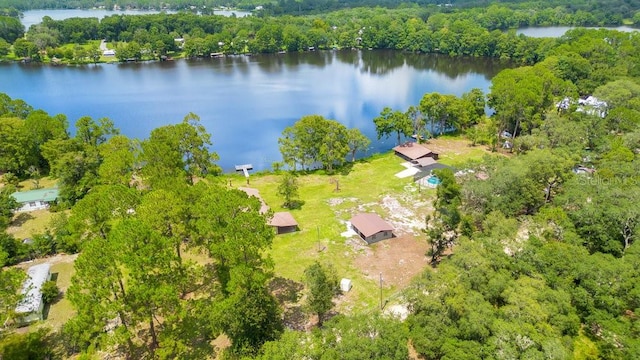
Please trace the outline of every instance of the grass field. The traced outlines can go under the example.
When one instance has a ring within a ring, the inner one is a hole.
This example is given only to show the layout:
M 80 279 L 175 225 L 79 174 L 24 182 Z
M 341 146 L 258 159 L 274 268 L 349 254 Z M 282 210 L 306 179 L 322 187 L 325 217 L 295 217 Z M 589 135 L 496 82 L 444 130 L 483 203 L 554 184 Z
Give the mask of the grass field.
M 339 234 L 346 231 L 346 225 L 342 222 L 347 220 L 361 209 L 373 210 L 382 216 L 386 215 L 381 204 L 382 197 L 386 195 L 401 196 L 412 182 L 411 178 L 399 179 L 393 175 L 404 169 L 400 166 L 401 160 L 392 153 L 380 155 L 355 163 L 349 173 L 333 175 L 317 173 L 300 176 L 299 181 L 300 198 L 304 203 L 300 209 L 289 210 L 300 225 L 300 232 L 276 236 L 270 254 L 275 262 L 275 271 L 277 275 L 297 281 L 301 280 L 304 269 L 315 261 L 333 265 L 340 278 L 351 278 L 354 284 L 353 290 L 347 294 L 341 303 L 342 310 L 365 311 L 376 309 L 379 303 L 379 283 L 353 264 L 361 251 Z M 283 200 L 277 193 L 279 175 L 263 175 L 251 179 L 251 187 L 259 189 L 261 196 L 274 212 L 288 210 L 281 207 Z M 388 297 L 398 291 L 396 287 L 388 285 L 383 287 L 383 296 Z M 336 180 L 339 184 L 340 191 L 336 191 Z M 424 197 L 431 196 L 425 192 Z
M 258 189 L 262 197 L 272 211 L 290 211 L 299 224 L 300 232 L 275 236 L 269 255 L 273 258 L 275 275 L 298 281 L 302 280 L 304 269 L 316 261 L 331 265 L 335 268 L 339 278 L 350 278 L 354 284 L 352 290 L 336 300 L 336 311 L 343 313 L 370 313 L 379 310 L 381 293 L 379 274 L 383 274 L 382 298 L 390 304 L 400 302 L 399 293 L 408 283 L 410 278 L 429 267 L 424 255 L 426 243 L 419 230 L 411 232 L 411 226 L 423 226 L 424 216 L 432 211 L 431 203 L 435 196 L 435 190 L 421 188 L 414 184 L 411 177 L 401 179 L 394 175 L 405 169 L 400 158 L 389 152 L 358 161 L 340 173 L 328 175 L 321 171 L 298 175 L 300 197 L 303 204 L 299 209 L 290 210 L 282 208 L 283 198 L 276 192 L 282 174 L 264 173 L 251 174 L 249 186 L 243 176 L 235 174 L 225 175 L 228 184 L 234 188 L 247 186 Z M 346 238 L 340 235 L 347 230 L 345 221 L 360 211 L 375 212 L 389 221 L 397 211 L 401 217 L 408 213 L 410 225 L 393 223 L 398 231 L 398 238 L 383 241 L 369 246 L 358 238 Z M 442 163 L 459 167 L 471 160 L 479 160 L 488 153 L 483 147 L 471 147 L 464 139 L 443 137 L 431 141 L 427 146 L 438 152 Z M 47 211 L 29 213 L 11 229 L 15 237 L 23 238 L 44 230 L 53 215 Z M 60 289 L 66 291 L 73 273 L 73 256 L 61 255 L 52 264 L 52 272 L 58 274 L 57 282 Z M 46 326 L 59 327 L 73 314 L 69 301 L 63 298 L 50 308 Z M 204 261 L 204 256 L 185 252 L 187 258 L 200 262 Z M 49 179 L 42 179 L 40 186 L 51 186 L 55 183 Z

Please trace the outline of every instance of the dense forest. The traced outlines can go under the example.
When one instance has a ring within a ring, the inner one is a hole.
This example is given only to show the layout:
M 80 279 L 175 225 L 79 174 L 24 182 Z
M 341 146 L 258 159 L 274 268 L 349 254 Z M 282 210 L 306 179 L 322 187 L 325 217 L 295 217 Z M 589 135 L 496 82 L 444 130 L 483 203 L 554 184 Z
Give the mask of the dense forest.
M 258 0 L 111 0 L 36 0 L 29 1 L 12 0 L 0 0 L 0 8 L 11 8 L 19 10 L 40 9 L 69 9 L 101 7 L 112 9 L 116 6 L 122 9 L 130 8 L 139 9 L 160 9 L 183 10 L 207 12 L 214 7 L 227 6 L 250 10 L 261 7 L 264 14 L 276 15 L 281 14 L 288 14 L 297 15 L 324 12 L 362 7 L 374 7 L 397 8 L 417 6 L 423 7 L 430 5 L 438 6 L 447 11 L 453 11 L 454 9 L 483 8 L 493 4 L 507 6 L 513 9 L 562 9 L 570 14 L 578 12 L 592 14 L 598 17 L 619 18 L 631 18 L 640 6 L 640 2 L 636 0 L 577 1 L 565 0 L 547 0 L 543 1 L 519 0 L 494 1 L 484 0 L 454 0 L 450 1 L 436 0 L 349 0 L 345 1 L 327 0 L 303 0 L 299 1 L 291 0 L 266 1 Z
M 268 52 L 331 48 L 392 49 L 466 56 L 503 58 L 523 65 L 495 75 L 488 95 L 474 90 L 460 97 L 426 93 L 420 102 L 405 112 L 386 109 L 374 120 L 381 136 L 421 134 L 430 139 L 426 127 L 454 128 L 474 146 L 484 146 L 499 154 L 466 164 L 464 173 L 443 170 L 423 236 L 431 264 L 401 295 L 411 313 L 405 321 L 382 315 L 360 314 L 340 315 L 322 323 L 336 286 L 330 269 L 311 265 L 304 274 L 311 310 L 318 314 L 319 326 L 311 332 L 286 327 L 282 317 L 282 294 L 274 294 L 273 260 L 267 255 L 274 237 L 257 200 L 229 187 L 216 164 L 215 143 L 193 113 L 181 122 L 152 130 L 147 139 L 131 139 L 119 133 L 109 119 L 77 118 L 73 137 L 64 114 L 52 115 L 4 94 L 0 95 L 0 167 L 5 185 L 0 192 L 0 258 L 5 265 L 58 253 L 78 253 L 73 281 L 66 295 L 77 313 L 58 332 L 0 333 L 0 348 L 5 358 L 95 357 L 106 352 L 129 358 L 198 359 L 215 357 L 212 340 L 225 333 L 231 344 L 222 356 L 230 358 L 290 359 L 408 359 L 410 350 L 428 359 L 640 359 L 640 194 L 640 35 L 606 30 L 574 29 L 558 39 L 532 39 L 501 30 L 526 25 L 570 24 L 574 25 L 607 24 L 631 17 L 635 4 L 627 3 L 601 13 L 586 11 L 605 3 L 585 2 L 554 10 L 526 10 L 527 2 L 511 5 L 443 12 L 440 8 L 356 9 L 305 17 L 253 17 L 238 19 L 182 13 L 54 21 L 50 19 L 23 34 L 14 26 L 1 27 L 0 55 L 38 56 L 41 50 L 54 54 L 58 45 L 106 38 L 137 57 L 132 44 L 159 54 L 178 50 L 173 38 L 184 37 L 187 56 L 205 56 L 210 52 Z M 340 169 L 349 153 L 348 130 L 320 118 L 303 118 L 279 139 L 285 162 L 321 161 L 326 172 Z M 11 195 L 19 180 L 47 176 L 56 177 L 61 194 L 55 226 L 28 245 L 5 232 L 17 206 Z M 0 314 L 10 317 L 24 273 L 6 266 L 0 273 Z M 603 108 L 583 104 L 587 94 L 607 103 Z M 341 159 L 327 157 L 327 144 L 336 145 Z M 199 253 L 206 261 L 196 262 L 186 254 Z M 489 118 L 484 113 L 485 105 L 495 110 Z M 311 128 L 317 137 L 303 138 Z
M 577 26 L 619 24 L 621 19 L 595 15 L 584 12 L 570 13 L 560 9 L 524 10 L 513 10 L 506 7 L 491 6 L 485 9 L 474 9 L 444 13 L 437 8 L 408 8 L 396 10 L 359 8 L 313 16 L 249 17 L 241 18 L 201 15 L 187 13 L 134 16 L 112 15 L 99 20 L 94 18 L 75 18 L 57 21 L 46 17 L 41 24 L 30 27 L 23 38 L 23 29 L 17 18 L 0 15 L 0 56 L 12 56 L 19 59 L 28 58 L 32 61 L 48 61 L 53 58 L 72 63 L 92 63 L 100 60 L 101 53 L 95 41 L 102 39 L 112 42 L 119 61 L 159 59 L 168 54 L 183 54 L 188 57 L 207 57 L 212 53 L 236 54 L 257 53 L 273 53 L 283 51 L 305 51 L 309 49 L 390 49 L 426 53 L 438 53 L 454 56 L 490 57 L 514 61 L 523 64 L 534 64 L 549 56 L 563 42 L 571 41 L 567 37 L 558 39 L 525 37 L 508 30 L 525 26 L 566 25 Z M 183 38 L 185 43 L 174 41 Z M 92 40 L 94 45 L 85 45 Z

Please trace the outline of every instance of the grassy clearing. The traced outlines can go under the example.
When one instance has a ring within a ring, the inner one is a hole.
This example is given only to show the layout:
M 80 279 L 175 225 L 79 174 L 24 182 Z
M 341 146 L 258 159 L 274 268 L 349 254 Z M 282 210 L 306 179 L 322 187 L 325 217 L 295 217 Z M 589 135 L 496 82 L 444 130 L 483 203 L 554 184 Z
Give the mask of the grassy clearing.
M 487 155 L 495 155 L 498 153 L 491 153 L 484 145 L 472 146 L 470 141 L 461 138 L 458 136 L 444 135 L 435 139 L 431 139 L 426 146 L 439 154 L 439 162 L 453 167 L 459 169 L 464 167 L 467 163 L 480 160 Z
M 11 225 L 6 232 L 18 239 L 22 239 L 32 237 L 36 234 L 41 234 L 45 232 L 55 214 L 50 212 L 49 210 L 39 210 L 35 211 L 18 213 L 14 215 Z
M 302 279 L 304 269 L 315 261 L 333 265 L 337 271 L 338 276 L 352 279 L 355 287 L 339 302 L 342 311 L 367 312 L 377 308 L 379 304 L 379 285 L 377 279 L 364 273 L 353 264 L 353 260 L 359 253 L 340 234 L 346 230 L 346 225 L 339 220 L 347 220 L 358 211 L 358 207 L 366 204 L 368 209 L 375 209 L 383 215 L 380 205 L 380 198 L 386 194 L 398 195 L 403 193 L 406 186 L 411 183 L 412 178 L 399 179 L 393 175 L 405 169 L 400 165 L 401 160 L 390 152 L 357 162 L 349 173 L 332 175 L 315 173 L 299 177 L 300 198 L 305 204 L 299 209 L 289 210 L 300 225 L 300 232 L 276 236 L 270 254 L 275 262 L 275 274 L 298 281 Z M 251 186 L 259 189 L 261 196 L 274 212 L 288 210 L 281 207 L 283 200 L 277 193 L 280 175 L 267 174 L 251 178 Z M 388 297 L 397 291 L 394 287 L 384 286 L 383 296 Z M 337 179 L 341 191 L 335 191 Z
M 71 282 L 71 278 L 75 271 L 73 262 L 63 262 L 52 265 L 51 269 L 51 273 L 57 276 L 56 283 L 62 294 L 61 298 L 55 303 L 50 306 L 46 321 L 47 325 L 56 329 L 60 328 L 65 322 L 73 316 L 75 312 L 69 300 L 64 295 L 69 287 Z
M 55 187 L 57 183 L 57 179 L 54 179 L 50 177 L 42 177 L 38 182 L 38 188 L 51 188 Z M 27 179 L 20 182 L 18 186 L 19 191 L 27 191 L 36 189 L 35 181 L 31 179 Z

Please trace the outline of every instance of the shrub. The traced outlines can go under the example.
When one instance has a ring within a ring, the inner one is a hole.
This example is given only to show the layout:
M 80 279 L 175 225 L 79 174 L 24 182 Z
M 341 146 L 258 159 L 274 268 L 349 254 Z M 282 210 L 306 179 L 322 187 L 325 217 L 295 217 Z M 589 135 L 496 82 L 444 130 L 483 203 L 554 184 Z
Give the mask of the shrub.
M 50 304 L 54 302 L 58 297 L 60 293 L 59 289 L 54 281 L 48 281 L 43 284 L 42 289 L 42 294 L 43 300 L 45 304 Z

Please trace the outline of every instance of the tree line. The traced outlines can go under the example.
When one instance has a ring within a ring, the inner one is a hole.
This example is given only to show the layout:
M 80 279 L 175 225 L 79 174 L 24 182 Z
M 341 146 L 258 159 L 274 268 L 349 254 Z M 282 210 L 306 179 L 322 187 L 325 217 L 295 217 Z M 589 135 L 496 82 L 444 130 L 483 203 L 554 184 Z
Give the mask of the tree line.
M 104 39 L 119 44 L 117 50 L 128 54 L 120 60 L 132 59 L 157 58 L 168 53 L 182 52 L 189 57 L 199 57 L 221 52 L 227 54 L 258 53 L 273 53 L 281 51 L 305 51 L 309 49 L 353 48 L 366 49 L 389 49 L 460 56 L 489 57 L 513 60 L 519 63 L 532 64 L 544 59 L 550 48 L 557 46 L 558 40 L 522 37 L 505 30 L 527 26 L 555 25 L 594 26 L 621 24 L 620 19 L 613 20 L 586 13 L 572 13 L 548 9 L 532 10 L 511 9 L 504 6 L 493 5 L 484 9 L 462 9 L 446 12 L 438 8 L 369 9 L 363 8 L 339 11 L 311 16 L 249 17 L 240 18 L 194 14 L 187 12 L 175 14 L 157 14 L 137 16 L 113 15 L 99 20 L 95 18 L 78 18 L 55 20 L 45 17 L 42 23 L 29 28 L 24 39 L 22 27 L 17 18 L 0 17 L 0 39 L 0 56 L 13 52 L 18 57 L 31 57 L 39 61 L 43 54 L 73 60 L 74 54 L 55 49 L 65 44 L 84 44 L 89 41 Z M 87 62 L 92 62 L 92 57 L 86 48 L 80 47 L 85 53 L 74 56 Z M 177 38 L 186 39 L 184 44 L 176 43 Z

